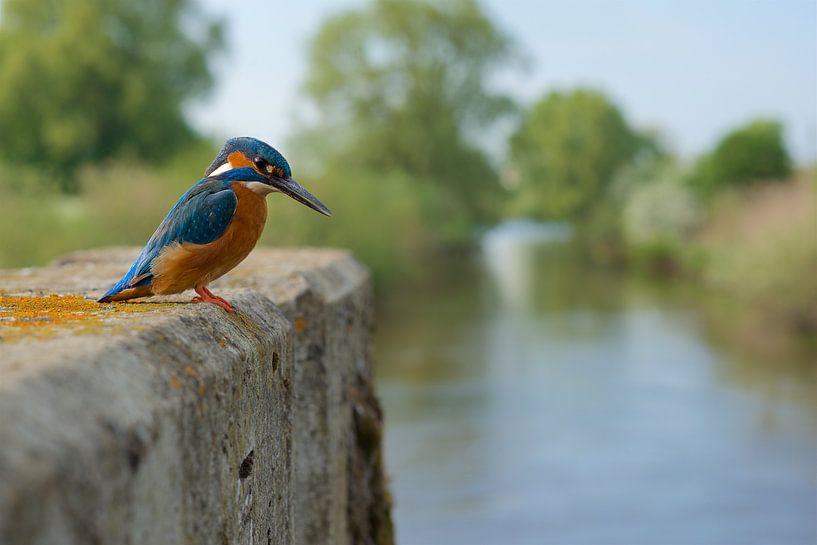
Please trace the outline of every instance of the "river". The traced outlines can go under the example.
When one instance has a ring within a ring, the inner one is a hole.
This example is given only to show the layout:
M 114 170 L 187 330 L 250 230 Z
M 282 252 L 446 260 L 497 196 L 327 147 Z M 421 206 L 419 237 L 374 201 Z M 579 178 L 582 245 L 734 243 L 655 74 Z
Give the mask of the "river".
M 391 294 L 381 308 L 375 346 L 380 391 L 386 414 L 386 459 L 394 495 L 397 536 L 399 545 L 514 544 L 594 545 L 809 544 L 817 542 L 817 380 L 813 354 L 745 342 L 731 332 L 734 321 L 715 296 L 681 283 L 660 283 L 588 268 L 572 255 L 567 228 L 556 225 L 510 224 L 488 233 L 481 256 L 439 261 L 426 284 Z

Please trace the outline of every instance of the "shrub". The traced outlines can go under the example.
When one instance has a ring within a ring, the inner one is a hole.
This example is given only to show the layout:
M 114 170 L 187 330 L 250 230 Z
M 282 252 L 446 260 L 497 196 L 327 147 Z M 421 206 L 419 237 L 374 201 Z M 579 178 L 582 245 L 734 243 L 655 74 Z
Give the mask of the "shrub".
M 791 161 L 783 140 L 783 126 L 776 121 L 759 119 L 751 122 L 731 132 L 722 139 L 711 153 L 702 157 L 698 162 L 691 179 L 693 185 L 703 193 L 709 195 L 730 185 L 747 185 L 761 180 L 784 179 L 791 175 Z
M 680 261 L 690 261 L 688 243 L 690 236 L 699 223 L 701 215 L 696 198 L 688 187 L 680 182 L 676 174 L 668 173 L 654 181 L 634 188 L 624 204 L 622 219 L 624 235 L 629 247 L 631 256 L 637 264 L 646 266 L 663 273 L 678 272 Z

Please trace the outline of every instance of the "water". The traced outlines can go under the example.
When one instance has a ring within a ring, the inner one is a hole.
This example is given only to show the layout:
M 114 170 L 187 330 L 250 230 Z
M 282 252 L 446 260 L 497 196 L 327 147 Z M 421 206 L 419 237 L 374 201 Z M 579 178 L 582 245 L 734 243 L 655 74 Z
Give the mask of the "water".
M 726 306 L 712 297 L 681 286 L 661 286 L 584 268 L 571 254 L 563 226 L 511 226 L 486 236 L 484 257 L 441 264 L 430 285 L 393 295 L 382 310 L 376 341 L 380 390 L 387 417 L 386 456 L 393 487 L 398 543 L 404 545 L 493 544 L 626 545 L 756 544 L 760 545 L 815 544 L 817 503 L 817 380 L 811 354 L 743 341 Z

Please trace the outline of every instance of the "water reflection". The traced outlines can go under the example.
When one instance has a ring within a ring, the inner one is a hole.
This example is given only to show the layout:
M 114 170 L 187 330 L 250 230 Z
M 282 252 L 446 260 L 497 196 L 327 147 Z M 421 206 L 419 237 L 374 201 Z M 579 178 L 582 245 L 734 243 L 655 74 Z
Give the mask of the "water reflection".
M 503 305 L 524 308 L 530 301 L 531 293 L 537 284 L 535 275 L 540 272 L 534 264 L 536 250 L 563 245 L 570 239 L 571 229 L 564 223 L 541 223 L 523 220 L 507 222 L 491 230 L 483 237 L 482 248 L 486 268 L 490 272 L 502 298 Z
M 399 544 L 626 543 L 811 543 L 815 541 L 816 386 L 813 366 L 790 353 L 761 361 L 746 358 L 709 335 L 711 318 L 701 294 L 676 286 L 658 286 L 581 268 L 562 237 L 555 243 L 514 244 L 512 251 L 494 242 L 486 244 L 487 266 L 479 259 L 444 264 L 431 285 L 394 295 L 381 311 L 377 345 L 382 396 L 387 412 L 387 456 L 394 487 Z

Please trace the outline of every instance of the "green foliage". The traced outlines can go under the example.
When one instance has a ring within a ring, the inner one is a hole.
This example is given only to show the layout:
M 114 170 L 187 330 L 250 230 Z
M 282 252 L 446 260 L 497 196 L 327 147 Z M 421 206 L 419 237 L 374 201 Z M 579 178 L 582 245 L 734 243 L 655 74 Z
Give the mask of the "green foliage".
M 81 194 L 69 195 L 54 191 L 48 175 L 38 168 L 15 165 L 0 165 L 0 232 L 4 233 L 0 247 L 0 268 L 40 265 L 69 251 L 103 245 L 143 245 L 173 204 L 186 189 L 202 176 L 203 166 L 209 163 L 216 149 L 208 143 L 177 151 L 174 160 L 150 168 L 143 163 L 118 160 L 81 168 L 75 176 L 84 189 Z
M 82 163 L 101 160 L 118 154 L 146 158 L 166 156 L 190 141 L 193 135 L 181 111 L 185 101 L 209 89 L 212 81 L 206 58 L 221 45 L 221 27 L 196 11 L 190 0 L 91 0 L 75 1 L 3 0 L 0 37 L 0 154 L 9 162 L 34 164 L 53 173 L 71 174 Z
M 378 284 L 412 277 L 422 272 L 422 256 L 427 255 L 431 245 L 431 234 L 427 228 L 421 195 L 416 192 L 417 178 L 394 172 L 387 175 L 346 171 L 341 173 L 329 171 L 317 177 L 301 178 L 306 186 L 333 210 L 333 217 L 329 219 L 319 217 L 314 212 L 283 197 L 274 195 L 268 198 L 270 213 L 261 243 L 278 246 L 315 245 L 347 248 L 371 268 Z
M 512 111 L 510 99 L 489 90 L 488 79 L 496 70 L 506 67 L 514 57 L 511 42 L 482 11 L 475 0 L 424 1 L 376 0 L 363 8 L 346 12 L 329 19 L 315 36 L 310 49 L 310 67 L 305 89 L 322 115 L 323 124 L 311 133 L 315 147 L 327 151 L 326 168 L 383 175 L 383 184 L 404 176 L 414 178 L 414 190 L 424 197 L 424 207 L 439 231 L 459 233 L 461 225 L 487 219 L 495 208 L 499 188 L 497 175 L 484 153 L 470 141 L 480 130 L 486 130 L 497 118 Z M 353 179 L 346 184 L 346 191 L 355 191 Z
M 783 126 L 776 121 L 759 119 L 737 128 L 722 139 L 711 153 L 702 157 L 697 164 L 691 179 L 693 185 L 705 194 L 711 194 L 730 185 L 745 185 L 762 180 L 785 179 L 791 174 L 791 161 L 783 140 Z
M 663 151 L 656 136 L 650 137 L 644 136 L 645 146 L 635 159 L 619 168 L 602 197 L 595 202 L 587 213 L 574 223 L 577 235 L 577 240 L 594 263 L 609 265 L 623 265 L 632 255 L 632 247 L 625 230 L 625 220 L 624 215 L 632 195 L 658 180 L 664 179 L 668 176 L 676 176 L 677 168 L 673 157 Z
M 518 185 L 510 208 L 511 214 L 546 219 L 579 217 L 588 213 L 605 195 L 618 170 L 635 159 L 641 151 L 654 154 L 657 150 L 654 143 L 631 128 L 617 107 L 599 91 L 580 89 L 569 92 L 552 92 L 533 105 L 524 118 L 521 125 L 509 142 L 509 156 L 511 169 Z

